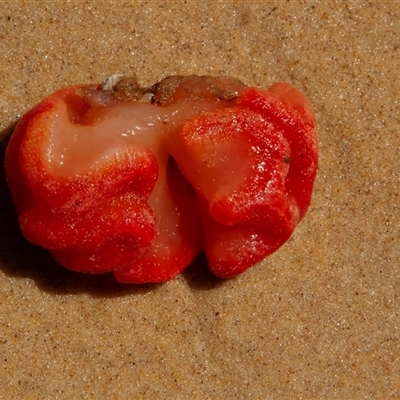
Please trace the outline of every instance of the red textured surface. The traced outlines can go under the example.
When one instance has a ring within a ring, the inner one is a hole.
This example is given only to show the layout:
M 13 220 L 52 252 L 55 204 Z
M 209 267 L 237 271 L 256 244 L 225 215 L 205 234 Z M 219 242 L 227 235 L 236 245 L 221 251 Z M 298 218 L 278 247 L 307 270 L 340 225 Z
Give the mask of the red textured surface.
M 86 151 L 86 158 L 93 158 L 89 167 L 79 172 L 60 175 L 49 160 L 49 154 L 54 158 L 58 120 L 70 127 L 64 134 L 79 139 L 78 129 L 92 127 L 91 135 L 94 148 L 101 139 L 98 126 L 107 116 L 101 106 L 90 105 L 77 94 L 79 87 L 69 87 L 51 95 L 26 114 L 18 124 L 9 145 L 6 157 L 6 172 L 19 216 L 21 230 L 28 240 L 45 248 L 63 265 L 76 271 L 95 273 L 114 272 L 118 281 L 135 283 L 167 281 L 183 271 L 204 247 L 210 269 L 219 277 L 228 278 L 241 273 L 276 250 L 286 242 L 309 206 L 317 167 L 317 148 L 314 117 L 309 102 L 300 92 L 289 85 L 281 83 L 274 85 L 270 91 L 254 88 L 245 89 L 235 100 L 213 111 L 201 111 L 169 130 L 160 129 L 143 141 L 129 143 L 114 155 L 103 158 Z M 161 174 L 166 174 L 167 180 L 153 209 L 149 198 Z M 174 228 L 161 226 L 171 212 L 178 214 Z M 149 105 L 151 112 L 162 112 L 162 106 Z M 65 147 L 72 146 L 72 139 L 61 137 Z M 159 142 L 157 154 L 152 153 L 153 140 Z M 59 157 L 68 157 L 67 149 Z M 135 107 L 135 103 L 127 103 L 127 107 Z M 196 107 L 197 97 L 192 102 Z

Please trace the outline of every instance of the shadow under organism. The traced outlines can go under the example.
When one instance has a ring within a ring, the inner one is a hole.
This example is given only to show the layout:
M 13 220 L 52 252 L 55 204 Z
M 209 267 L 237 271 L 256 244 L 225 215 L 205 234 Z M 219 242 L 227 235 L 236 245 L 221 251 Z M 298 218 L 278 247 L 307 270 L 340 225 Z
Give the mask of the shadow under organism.
M 12 133 L 15 127 L 15 123 L 0 133 L 0 227 L 0 269 L 6 274 L 10 276 L 32 279 L 43 291 L 59 294 L 87 293 L 95 297 L 116 297 L 149 292 L 157 289 L 162 284 L 120 284 L 111 273 L 98 275 L 84 274 L 68 270 L 55 261 L 46 250 L 30 243 L 23 236 L 19 229 L 18 219 L 7 183 L 4 164 L 6 149 Z M 206 257 L 202 254 L 196 258 L 188 268 L 183 272 L 183 276 L 189 286 L 195 289 L 208 290 L 223 284 L 224 280 L 215 277 L 208 269 Z
M 206 256 L 203 251 L 182 273 L 183 278 L 185 279 L 187 283 L 192 289 L 201 290 L 210 290 L 215 289 L 223 285 L 229 281 L 229 280 L 224 279 L 216 277 L 210 270 L 208 267 L 208 262 Z

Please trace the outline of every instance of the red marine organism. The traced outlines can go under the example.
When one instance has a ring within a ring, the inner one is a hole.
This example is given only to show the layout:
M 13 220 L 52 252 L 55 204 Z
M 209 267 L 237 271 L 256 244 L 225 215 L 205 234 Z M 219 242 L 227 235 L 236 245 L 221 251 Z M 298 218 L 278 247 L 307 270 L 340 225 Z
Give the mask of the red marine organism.
M 128 283 L 159 282 L 170 280 L 183 271 L 200 252 L 205 251 L 211 271 L 222 279 L 232 277 L 244 271 L 275 251 L 287 241 L 309 207 L 317 166 L 317 145 L 314 116 L 310 103 L 303 94 L 288 84 L 276 83 L 267 90 L 247 86 L 236 78 L 201 76 L 171 76 L 149 87 L 140 87 L 135 79 L 113 75 L 101 85 L 83 85 L 64 88 L 50 95 L 23 116 L 15 128 L 6 152 L 6 175 L 18 214 L 21 231 L 28 240 L 47 249 L 58 262 L 72 270 L 90 273 L 113 272 L 117 280 Z

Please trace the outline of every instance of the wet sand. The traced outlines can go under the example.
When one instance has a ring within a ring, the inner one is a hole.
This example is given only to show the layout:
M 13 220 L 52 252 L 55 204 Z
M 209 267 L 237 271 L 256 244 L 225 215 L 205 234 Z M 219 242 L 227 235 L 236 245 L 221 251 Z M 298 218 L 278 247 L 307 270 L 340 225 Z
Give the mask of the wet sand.
M 400 398 L 400 209 L 399 193 L 400 173 L 400 78 L 400 2 L 334 2 L 300 1 L 250 2 L 240 0 L 229 2 L 139 1 L 127 3 L 107 2 L 0 2 L 0 161 L 4 161 L 4 150 L 16 119 L 50 92 L 69 84 L 97 82 L 114 73 L 134 75 L 146 86 L 172 74 L 232 75 L 250 85 L 266 87 L 277 81 L 285 81 L 301 89 L 311 99 L 317 119 L 320 160 L 312 207 L 289 241 L 279 251 L 239 277 L 224 282 L 211 276 L 201 256 L 181 276 L 163 285 L 126 286 L 117 284 L 111 276 L 86 276 L 65 270 L 51 259 L 46 252 L 27 243 L 20 235 L 2 168 L 0 172 L 0 399 L 156 399 L 383 398 Z

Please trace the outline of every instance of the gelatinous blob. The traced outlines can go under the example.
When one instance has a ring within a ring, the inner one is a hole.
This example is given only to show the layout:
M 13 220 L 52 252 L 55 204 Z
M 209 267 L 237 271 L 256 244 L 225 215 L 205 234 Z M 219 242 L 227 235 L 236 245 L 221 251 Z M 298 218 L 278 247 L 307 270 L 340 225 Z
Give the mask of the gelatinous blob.
M 113 272 L 118 281 L 134 283 L 166 281 L 176 276 L 202 251 L 206 253 L 210 268 L 217 276 L 228 278 L 241 273 L 276 250 L 286 242 L 309 207 L 317 165 L 317 147 L 314 116 L 309 102 L 299 91 L 284 83 L 275 84 L 268 90 L 248 87 L 237 79 L 229 77 L 189 76 L 171 76 L 149 87 L 140 87 L 136 79 L 114 75 L 99 85 L 73 86 L 55 92 L 23 116 L 13 134 L 6 153 L 6 174 L 19 216 L 21 230 L 28 240 L 49 250 L 60 263 L 73 270 L 92 273 Z

